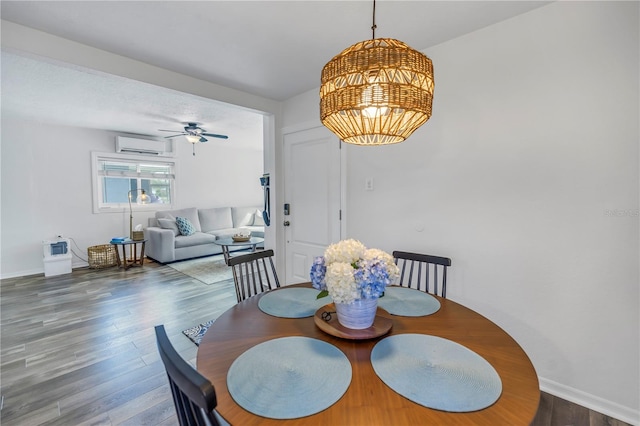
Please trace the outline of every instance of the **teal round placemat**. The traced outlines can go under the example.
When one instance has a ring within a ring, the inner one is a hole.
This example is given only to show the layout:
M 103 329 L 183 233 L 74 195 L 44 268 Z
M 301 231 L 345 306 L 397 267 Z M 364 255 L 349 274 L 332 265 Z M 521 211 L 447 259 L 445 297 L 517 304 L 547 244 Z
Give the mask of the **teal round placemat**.
M 424 316 L 432 314 L 436 312 L 440 309 L 440 302 L 433 296 L 425 292 L 410 288 L 395 286 L 391 286 L 385 288 L 384 296 L 378 299 L 378 306 L 384 309 L 392 315 L 405 316 Z
M 227 384 L 229 392 L 237 404 L 253 414 L 274 419 L 292 419 L 312 415 L 329 407 L 339 400 L 349 387 L 352 375 L 351 364 L 343 352 L 333 345 L 317 339 L 296 336 L 274 339 L 257 345 L 240 355 L 232 364 L 227 374 Z
M 258 306 L 261 311 L 273 316 L 285 318 L 300 318 L 313 316 L 318 309 L 327 303 L 327 298 L 317 299 L 316 298 L 320 291 L 310 288 L 301 288 L 297 287 L 289 288 L 284 288 L 271 291 L 262 296 L 258 302 Z
M 480 410 L 489 406 L 497 401 L 502 391 L 501 379 L 493 367 L 482 357 L 465 347 L 455 342 L 435 336 L 416 334 L 400 334 L 386 337 L 375 345 L 371 354 L 371 363 L 378 377 L 394 391 L 414 402 L 429 408 L 452 412 L 466 412 Z

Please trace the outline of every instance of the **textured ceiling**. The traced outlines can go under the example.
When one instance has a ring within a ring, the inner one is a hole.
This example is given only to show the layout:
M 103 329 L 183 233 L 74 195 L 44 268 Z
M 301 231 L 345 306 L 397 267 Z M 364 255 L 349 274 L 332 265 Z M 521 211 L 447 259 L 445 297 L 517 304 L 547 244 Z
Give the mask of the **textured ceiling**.
M 3 1 L 0 5 L 2 19 L 200 79 L 275 100 L 283 100 L 318 87 L 322 66 L 343 49 L 354 43 L 371 37 L 372 2 L 366 1 L 51 1 Z M 149 134 L 155 129 L 190 121 L 200 122 L 210 132 L 223 133 L 243 122 L 244 116 L 234 121 L 232 113 L 247 114 L 240 110 L 226 111 L 221 104 L 113 76 L 4 52 L 2 58 L 2 113 L 39 115 L 57 117 L 64 124 L 75 123 L 79 126 Z M 415 49 L 422 50 L 541 6 L 549 2 L 529 1 L 377 1 L 376 37 L 391 37 L 404 41 Z
M 163 129 L 182 131 L 185 122 L 196 122 L 209 132 L 228 135 L 236 147 L 262 149 L 262 116 L 242 109 L 208 99 L 116 76 L 69 65 L 35 59 L 3 51 L 1 59 L 2 73 L 2 113 L 4 118 L 18 118 L 53 124 L 107 130 L 118 132 L 160 137 L 172 134 L 157 131 Z

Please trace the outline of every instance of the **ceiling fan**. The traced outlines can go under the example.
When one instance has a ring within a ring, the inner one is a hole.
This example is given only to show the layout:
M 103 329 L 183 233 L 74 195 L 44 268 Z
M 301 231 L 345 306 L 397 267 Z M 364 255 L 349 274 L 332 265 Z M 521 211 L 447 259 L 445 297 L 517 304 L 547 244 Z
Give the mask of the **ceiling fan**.
M 172 132 L 177 134 L 164 137 L 167 138 L 172 138 L 180 136 L 185 136 L 188 141 L 193 144 L 193 154 L 195 157 L 195 143 L 203 143 L 209 141 L 203 136 L 205 136 L 223 139 L 228 139 L 227 135 L 207 133 L 205 129 L 198 127 L 198 123 L 185 123 L 188 124 L 184 127 L 184 131 L 170 130 L 159 129 L 158 131 L 167 132 Z

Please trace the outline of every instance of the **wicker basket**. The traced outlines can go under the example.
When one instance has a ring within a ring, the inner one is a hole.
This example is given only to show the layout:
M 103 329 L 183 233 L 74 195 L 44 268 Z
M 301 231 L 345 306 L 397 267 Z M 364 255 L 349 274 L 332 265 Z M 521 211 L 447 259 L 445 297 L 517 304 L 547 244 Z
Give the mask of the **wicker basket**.
M 88 259 L 89 267 L 95 269 L 111 267 L 117 265 L 117 260 L 116 247 L 111 244 L 105 244 L 101 245 L 92 246 L 87 249 L 88 253 Z

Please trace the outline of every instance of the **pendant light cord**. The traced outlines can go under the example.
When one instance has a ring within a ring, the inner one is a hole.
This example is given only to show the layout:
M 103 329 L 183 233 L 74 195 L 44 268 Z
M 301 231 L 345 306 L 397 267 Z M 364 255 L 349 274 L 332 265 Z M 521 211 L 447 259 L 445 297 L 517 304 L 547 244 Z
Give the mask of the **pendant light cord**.
M 376 40 L 375 39 L 375 31 L 377 27 L 375 23 L 375 16 L 376 6 L 376 2 L 377 1 L 373 0 L 373 20 L 371 30 L 372 28 L 372 39 Z

